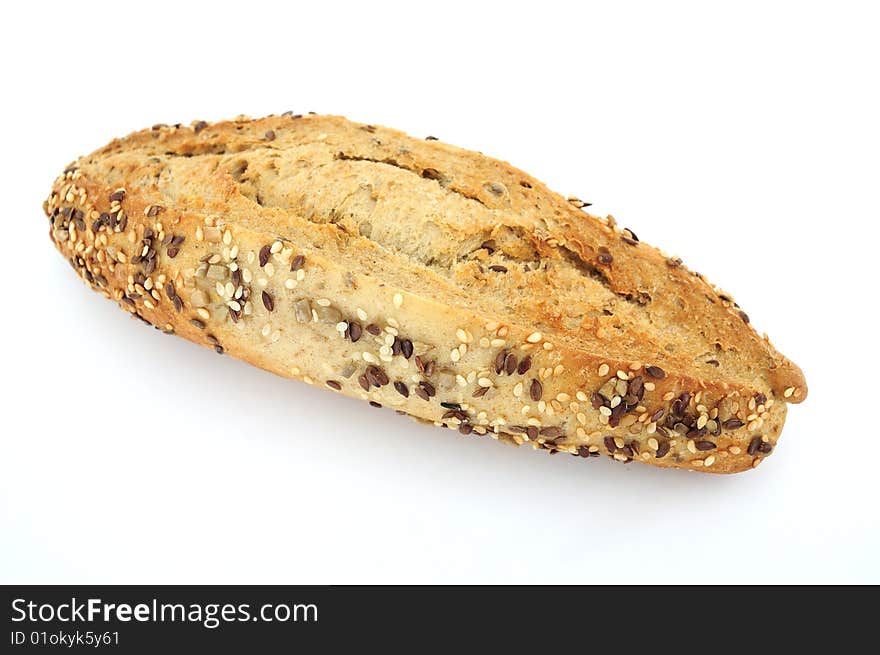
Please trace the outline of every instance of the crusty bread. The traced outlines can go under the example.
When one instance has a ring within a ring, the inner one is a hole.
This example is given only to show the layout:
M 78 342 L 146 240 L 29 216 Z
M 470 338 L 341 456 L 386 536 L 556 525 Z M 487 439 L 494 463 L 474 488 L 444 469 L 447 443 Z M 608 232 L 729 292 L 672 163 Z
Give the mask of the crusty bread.
M 391 129 L 353 123 L 340 117 L 285 115 L 264 119 L 154 127 L 115 141 L 69 166 L 57 180 L 45 205 L 52 241 L 91 286 L 143 321 L 276 373 L 386 406 L 436 424 L 550 451 L 714 472 L 737 472 L 754 467 L 775 447 L 789 402 L 801 402 L 808 392 L 801 371 L 754 332 L 738 305 L 699 276 L 606 218 L 588 215 L 579 200 L 562 198 L 531 177 L 505 163 L 430 139 L 418 140 Z

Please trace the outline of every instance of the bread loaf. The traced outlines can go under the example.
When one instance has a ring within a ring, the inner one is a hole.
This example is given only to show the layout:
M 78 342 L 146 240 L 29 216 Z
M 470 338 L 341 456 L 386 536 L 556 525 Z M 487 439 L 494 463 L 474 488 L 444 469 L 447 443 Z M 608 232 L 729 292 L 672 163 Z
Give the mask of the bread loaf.
M 600 456 L 705 472 L 730 473 L 753 468 L 774 450 L 785 418 L 786 404 L 804 401 L 808 391 L 801 371 L 755 332 L 733 299 L 612 220 L 589 215 L 580 201 L 562 198 L 535 179 L 505 163 L 437 141 L 411 138 L 397 131 L 328 116 L 286 114 L 262 119 L 154 127 L 116 140 L 64 169 L 44 206 L 54 244 L 88 284 L 145 323 L 281 375 L 371 402 L 459 432 L 587 458 Z

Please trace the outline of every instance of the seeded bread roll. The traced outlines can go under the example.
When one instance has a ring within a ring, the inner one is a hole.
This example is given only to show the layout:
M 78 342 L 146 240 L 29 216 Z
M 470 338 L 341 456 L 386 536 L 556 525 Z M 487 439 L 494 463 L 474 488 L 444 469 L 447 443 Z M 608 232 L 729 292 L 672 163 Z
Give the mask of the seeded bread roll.
M 789 402 L 802 402 L 808 393 L 802 371 L 756 334 L 733 299 L 612 220 L 586 214 L 583 202 L 554 194 L 535 179 L 505 163 L 436 141 L 413 139 L 397 131 L 326 116 L 288 114 L 264 119 L 154 127 L 115 141 L 65 169 L 44 205 L 54 243 L 88 284 L 143 322 L 281 375 L 385 406 L 437 425 L 547 451 L 727 474 L 753 468 L 775 448 Z

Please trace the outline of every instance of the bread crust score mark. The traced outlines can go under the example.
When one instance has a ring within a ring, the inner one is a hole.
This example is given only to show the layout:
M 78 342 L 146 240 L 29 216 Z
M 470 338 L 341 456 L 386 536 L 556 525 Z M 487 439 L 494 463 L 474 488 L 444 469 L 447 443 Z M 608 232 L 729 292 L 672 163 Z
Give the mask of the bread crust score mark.
M 384 406 L 437 425 L 545 451 L 717 473 L 739 472 L 757 466 L 776 447 L 788 403 L 803 402 L 808 391 L 801 371 L 755 332 L 732 298 L 608 217 L 591 216 L 581 200 L 558 196 L 535 179 L 505 163 L 431 139 L 417 140 L 397 131 L 326 116 L 287 114 L 260 119 L 168 126 L 162 124 L 115 141 L 65 168 L 44 205 L 53 242 L 85 281 L 141 321 L 279 374 Z

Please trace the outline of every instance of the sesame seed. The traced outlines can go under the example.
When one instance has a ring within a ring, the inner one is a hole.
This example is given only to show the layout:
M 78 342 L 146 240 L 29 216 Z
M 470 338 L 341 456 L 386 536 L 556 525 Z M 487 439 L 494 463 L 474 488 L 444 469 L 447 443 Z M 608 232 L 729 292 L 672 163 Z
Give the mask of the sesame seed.
M 403 296 L 399 293 L 395 293 L 393 297 L 393 302 L 394 306 L 398 308 L 402 306 L 403 300 Z
M 542 338 L 542 333 L 537 331 L 530 334 L 526 339 L 527 342 L 532 343 L 538 343 Z
M 713 465 L 715 463 L 716 459 L 714 455 L 712 455 L 703 460 L 704 466 L 708 467 Z
M 795 387 L 789 387 L 784 390 L 783 397 L 788 398 L 792 396 L 795 390 Z

